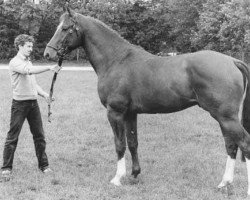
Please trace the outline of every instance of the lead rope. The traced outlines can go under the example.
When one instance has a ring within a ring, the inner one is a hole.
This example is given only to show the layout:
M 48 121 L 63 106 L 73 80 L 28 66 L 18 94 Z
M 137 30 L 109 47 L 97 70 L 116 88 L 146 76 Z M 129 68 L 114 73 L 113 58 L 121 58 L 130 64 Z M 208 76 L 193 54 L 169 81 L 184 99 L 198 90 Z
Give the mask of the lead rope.
M 53 77 L 50 90 L 48 105 L 48 122 L 51 122 L 51 113 L 52 115 L 51 108 L 52 97 L 53 95 L 54 86 L 57 76 L 58 72 L 55 72 L 53 76 Z M 60 56 L 58 62 L 58 66 L 61 67 L 63 59 L 64 58 Z

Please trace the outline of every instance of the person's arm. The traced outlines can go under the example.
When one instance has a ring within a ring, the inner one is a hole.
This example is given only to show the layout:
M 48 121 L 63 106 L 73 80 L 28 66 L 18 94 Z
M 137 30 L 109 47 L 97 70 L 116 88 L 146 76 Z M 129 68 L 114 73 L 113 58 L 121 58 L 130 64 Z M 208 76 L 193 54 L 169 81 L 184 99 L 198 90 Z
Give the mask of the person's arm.
M 33 66 L 29 68 L 29 74 L 37 74 L 47 71 L 52 71 L 57 72 L 62 68 L 56 64 L 57 65 L 47 66 L 35 66 L 35 67 Z
M 12 70 L 21 74 L 29 74 L 29 75 L 33 74 L 37 74 L 48 71 L 53 71 L 57 72 L 62 68 L 57 65 L 47 66 L 33 66 L 32 63 L 28 62 L 29 63 L 20 63 L 20 61 L 16 60 L 14 60 L 10 62 L 10 67 Z
M 36 83 L 36 87 L 38 94 L 39 95 L 45 98 L 47 96 L 49 96 L 48 93 L 47 93 L 37 84 Z
M 39 95 L 44 98 L 45 98 L 46 101 L 49 102 L 49 94 L 44 91 L 37 83 L 36 86 L 38 94 Z
M 29 74 L 37 74 L 47 71 L 51 71 L 49 70 L 54 71 L 54 68 L 58 65 L 54 65 L 52 66 L 40 66 L 30 67 L 29 70 Z

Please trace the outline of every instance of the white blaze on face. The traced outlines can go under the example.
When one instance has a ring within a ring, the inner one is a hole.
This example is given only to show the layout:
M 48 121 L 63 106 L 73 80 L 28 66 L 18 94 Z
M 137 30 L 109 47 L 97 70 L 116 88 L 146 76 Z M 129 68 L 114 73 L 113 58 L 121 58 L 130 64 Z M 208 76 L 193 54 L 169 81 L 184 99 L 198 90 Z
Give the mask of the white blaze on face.
M 60 29 L 61 29 L 63 25 L 63 21 L 61 21 L 57 28 L 56 32 Z
M 112 183 L 117 186 L 120 186 L 121 184 L 120 180 L 121 180 L 122 177 L 126 175 L 126 168 L 125 157 L 121 158 L 119 161 L 118 159 L 117 165 L 117 169 L 115 177 L 111 180 L 111 184 Z
M 221 188 L 233 182 L 234 174 L 235 164 L 236 160 L 231 158 L 232 157 L 228 156 L 227 159 L 225 172 L 223 176 L 223 178 L 221 182 L 218 186 L 218 188 Z

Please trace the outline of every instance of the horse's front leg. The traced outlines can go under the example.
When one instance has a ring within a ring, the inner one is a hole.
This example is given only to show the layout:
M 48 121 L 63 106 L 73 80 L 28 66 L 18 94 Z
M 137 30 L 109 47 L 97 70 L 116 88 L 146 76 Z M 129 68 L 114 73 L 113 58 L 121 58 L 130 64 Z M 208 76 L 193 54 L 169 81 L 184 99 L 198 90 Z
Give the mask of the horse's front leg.
M 137 151 L 138 145 L 137 124 L 137 114 L 132 113 L 128 113 L 125 118 L 125 130 L 127 138 L 127 141 L 128 147 L 130 151 L 132 159 L 132 174 L 134 177 L 135 178 L 137 177 L 141 170 L 139 163 L 138 155 Z
M 108 110 L 108 119 L 114 133 L 114 139 L 116 151 L 118 158 L 116 175 L 115 176 L 111 181 L 114 185 L 118 186 L 122 185 L 120 181 L 122 177 L 126 175 L 126 169 L 125 158 L 124 156 L 126 148 L 125 131 L 124 115 L 123 112 L 119 112 L 109 107 Z

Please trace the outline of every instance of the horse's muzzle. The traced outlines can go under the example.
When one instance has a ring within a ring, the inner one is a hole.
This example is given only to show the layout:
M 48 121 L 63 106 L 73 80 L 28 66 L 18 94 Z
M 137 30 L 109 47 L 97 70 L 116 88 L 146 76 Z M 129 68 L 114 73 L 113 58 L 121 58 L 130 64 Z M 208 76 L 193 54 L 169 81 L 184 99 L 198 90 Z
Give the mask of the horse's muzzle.
M 44 54 L 44 56 L 47 60 L 48 59 L 50 58 L 49 53 L 45 53 L 47 54 Z
M 56 50 L 49 48 L 51 47 L 46 47 L 45 51 L 44 52 L 44 57 L 48 60 L 55 60 L 57 57 L 57 51 L 54 51 Z

